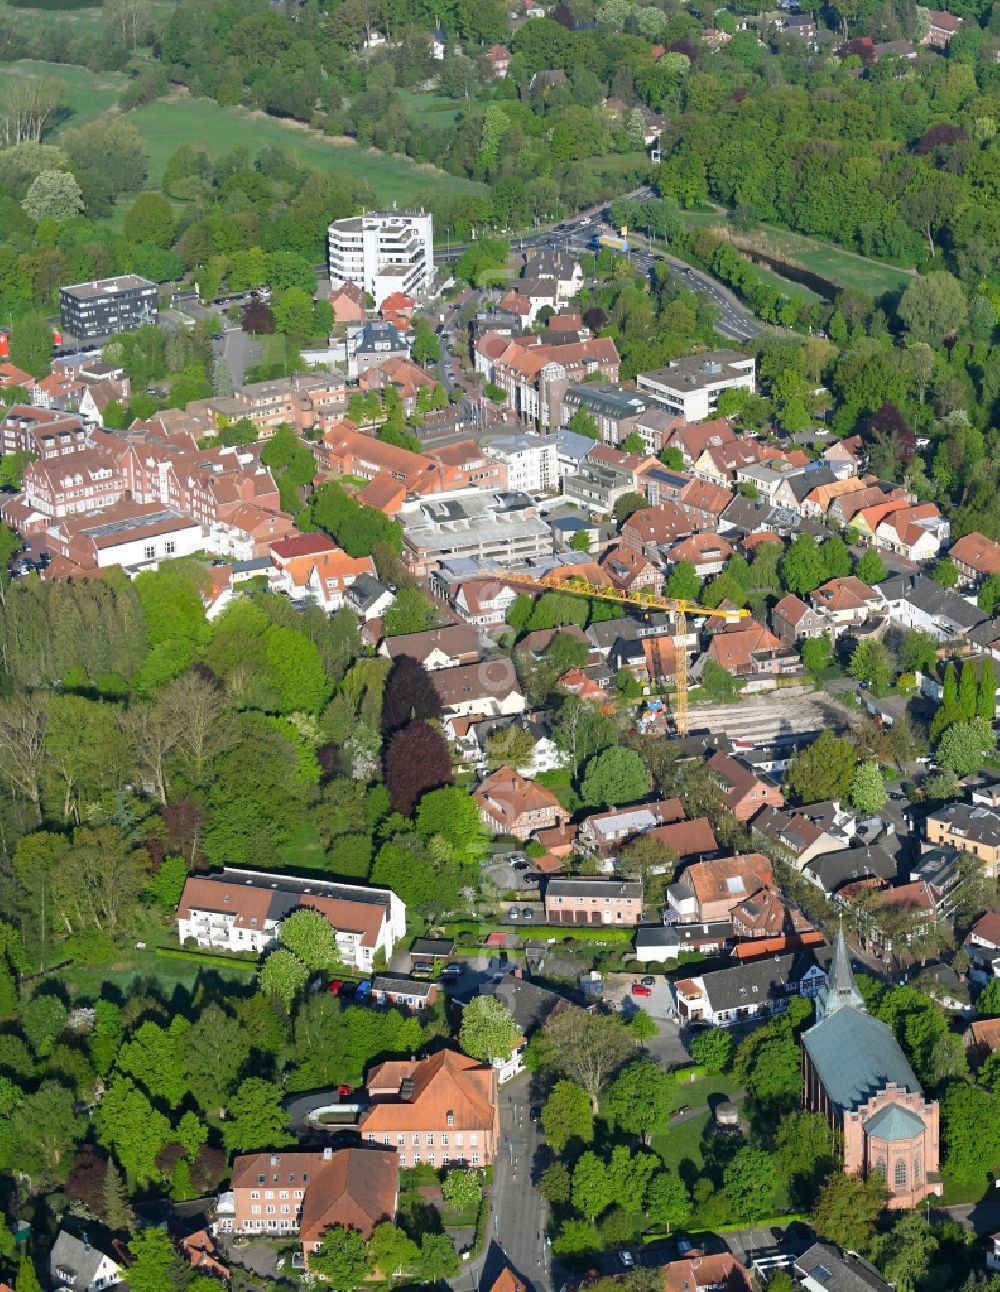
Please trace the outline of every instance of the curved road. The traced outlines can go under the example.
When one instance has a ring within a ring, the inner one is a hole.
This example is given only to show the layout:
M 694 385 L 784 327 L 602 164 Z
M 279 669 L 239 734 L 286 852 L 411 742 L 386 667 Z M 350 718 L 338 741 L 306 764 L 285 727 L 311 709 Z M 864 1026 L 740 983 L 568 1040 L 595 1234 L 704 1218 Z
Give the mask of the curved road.
M 691 267 L 682 260 L 648 245 L 644 239 L 645 246 L 630 251 L 630 260 L 648 276 L 652 274 L 657 261 L 666 261 L 691 291 L 705 293 L 720 312 L 715 325 L 717 331 L 735 341 L 746 342 L 766 329 L 729 289 L 705 272 Z M 607 215 L 607 206 L 603 203 L 579 214 L 556 226 L 511 240 L 516 249 L 543 248 L 580 252 L 590 249 L 597 223 Z M 436 247 L 435 260 L 439 263 L 458 258 L 466 248 L 467 244 L 456 244 L 447 248 Z M 631 191 L 626 197 L 636 200 L 648 198 L 653 191 L 647 186 Z

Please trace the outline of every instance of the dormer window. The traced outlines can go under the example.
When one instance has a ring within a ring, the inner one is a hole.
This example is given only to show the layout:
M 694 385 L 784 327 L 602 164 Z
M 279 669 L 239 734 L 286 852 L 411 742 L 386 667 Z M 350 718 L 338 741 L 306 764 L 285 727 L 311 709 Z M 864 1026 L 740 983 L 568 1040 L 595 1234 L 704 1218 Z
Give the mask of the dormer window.
M 455 1123 L 455 1116 L 453 1110 L 448 1110 L 446 1116 L 446 1123 L 448 1127 L 453 1127 Z

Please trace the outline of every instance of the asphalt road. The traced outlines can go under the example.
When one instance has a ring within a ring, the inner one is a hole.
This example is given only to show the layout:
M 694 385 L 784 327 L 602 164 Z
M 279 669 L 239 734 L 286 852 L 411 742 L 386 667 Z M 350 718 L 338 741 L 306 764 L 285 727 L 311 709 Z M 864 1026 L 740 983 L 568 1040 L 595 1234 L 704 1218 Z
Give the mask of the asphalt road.
M 499 1271 L 495 1268 L 499 1254 L 527 1285 L 530 1292 L 551 1292 L 553 1285 L 550 1254 L 545 1239 L 547 1205 L 532 1184 L 533 1167 L 543 1142 L 539 1126 L 530 1120 L 530 1074 L 524 1073 L 502 1087 L 500 1098 L 501 1135 L 494 1167 L 490 1240 L 485 1254 L 464 1270 L 451 1283 L 458 1292 L 473 1292 L 476 1288 L 488 1286 Z
M 651 275 L 658 260 L 666 261 L 691 291 L 706 293 L 720 313 L 715 325 L 720 333 L 736 341 L 748 341 L 765 329 L 731 292 L 711 276 L 660 250 L 643 245 L 629 253 L 631 262 L 647 275 Z M 518 249 L 544 248 L 580 251 L 587 250 L 597 229 L 596 223 L 606 215 L 606 205 L 599 204 L 553 227 L 515 239 Z M 435 259 L 441 262 L 457 258 L 465 248 L 464 243 L 446 249 L 436 248 Z M 652 191 L 647 185 L 625 195 L 632 199 L 641 200 L 650 196 Z

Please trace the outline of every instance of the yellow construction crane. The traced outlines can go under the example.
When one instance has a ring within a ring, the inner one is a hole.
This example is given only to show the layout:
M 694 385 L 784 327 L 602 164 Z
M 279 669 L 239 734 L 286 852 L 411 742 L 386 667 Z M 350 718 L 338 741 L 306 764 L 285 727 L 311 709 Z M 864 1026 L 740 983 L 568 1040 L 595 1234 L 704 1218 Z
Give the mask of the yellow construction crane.
M 503 581 L 514 587 L 523 587 L 534 592 L 555 591 L 610 602 L 623 607 L 645 611 L 661 611 L 673 614 L 676 622 L 675 649 L 675 684 L 674 709 L 675 731 L 681 737 L 689 735 L 688 688 L 688 661 L 686 643 L 686 621 L 688 617 L 720 618 L 732 623 L 750 617 L 750 611 L 744 608 L 733 609 L 709 608 L 689 600 L 663 597 L 644 589 L 628 592 L 609 587 L 594 588 L 584 577 L 553 572 L 537 577 L 521 574 L 504 574 Z

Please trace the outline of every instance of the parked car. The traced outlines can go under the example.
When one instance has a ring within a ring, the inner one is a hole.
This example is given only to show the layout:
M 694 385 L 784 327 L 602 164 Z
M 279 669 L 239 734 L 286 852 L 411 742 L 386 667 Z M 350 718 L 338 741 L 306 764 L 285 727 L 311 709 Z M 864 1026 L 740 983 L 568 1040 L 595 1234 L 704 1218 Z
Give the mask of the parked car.
M 642 978 L 641 982 L 643 986 L 653 987 L 655 984 L 655 978 L 650 975 Z
M 619 1253 L 619 1258 L 623 1267 L 630 1270 L 634 1265 L 634 1257 L 630 1251 L 625 1250 Z
M 533 913 L 532 908 L 528 907 L 524 907 L 522 910 L 522 917 L 526 920 L 531 920 L 533 917 Z
M 372 989 L 370 980 L 364 980 L 358 983 L 355 993 L 355 999 L 362 1002 L 368 999 Z
M 352 1086 L 345 1084 L 338 1085 L 338 1093 L 339 1097 L 344 1098 L 352 1094 Z
M 515 921 L 518 917 L 518 909 L 513 906 L 509 909 L 508 918 Z
M 332 980 L 328 987 L 328 992 L 334 996 L 338 996 L 342 993 L 344 985 L 341 980 Z
M 648 997 L 652 995 L 652 991 L 650 987 L 640 982 L 632 983 L 631 990 L 631 995 L 641 997 Z

